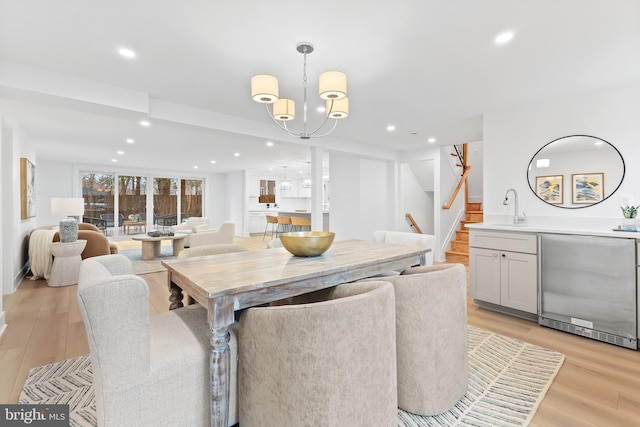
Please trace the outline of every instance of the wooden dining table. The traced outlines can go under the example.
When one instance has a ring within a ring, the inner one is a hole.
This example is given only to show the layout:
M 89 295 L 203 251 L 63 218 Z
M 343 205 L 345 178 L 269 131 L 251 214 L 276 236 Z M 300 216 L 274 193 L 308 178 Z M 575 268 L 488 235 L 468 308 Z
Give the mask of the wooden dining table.
M 418 247 L 381 243 L 359 240 L 334 241 L 331 248 L 319 257 L 301 257 L 293 256 L 283 248 L 167 260 L 161 262 L 167 268 L 170 293 L 170 309 L 182 307 L 183 291 L 207 309 L 209 326 L 211 331 L 210 377 L 211 383 L 211 427 L 228 427 L 230 371 L 229 335 L 228 328 L 233 324 L 235 311 L 373 276 L 386 272 L 419 264 L 421 255 L 429 250 Z

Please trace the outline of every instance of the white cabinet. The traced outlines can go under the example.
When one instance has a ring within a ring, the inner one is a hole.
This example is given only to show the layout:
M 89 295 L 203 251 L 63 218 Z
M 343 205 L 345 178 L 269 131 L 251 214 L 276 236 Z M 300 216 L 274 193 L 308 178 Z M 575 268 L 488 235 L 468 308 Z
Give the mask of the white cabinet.
M 266 215 L 269 214 L 277 215 L 277 212 L 257 211 L 249 211 L 249 233 L 264 233 L 266 225 Z
M 303 183 L 304 178 L 299 178 L 297 179 L 291 179 L 292 184 L 292 188 L 288 190 L 280 190 L 281 197 L 286 198 L 311 198 L 311 188 L 304 188 Z
M 470 234 L 469 266 L 470 274 L 470 295 L 475 299 L 537 315 L 537 239 L 535 234 L 527 233 L 511 233 L 495 231 L 475 230 L 471 229 Z

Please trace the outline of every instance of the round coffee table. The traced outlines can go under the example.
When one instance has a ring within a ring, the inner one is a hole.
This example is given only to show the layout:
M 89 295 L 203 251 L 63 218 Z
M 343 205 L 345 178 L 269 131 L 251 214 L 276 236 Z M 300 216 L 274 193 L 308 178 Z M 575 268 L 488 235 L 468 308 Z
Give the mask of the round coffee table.
M 142 260 L 150 260 L 161 254 L 161 240 L 172 240 L 173 248 L 173 255 L 177 256 L 180 251 L 184 249 L 184 240 L 187 235 L 186 233 L 176 233 L 172 236 L 164 236 L 152 237 L 146 234 L 138 234 L 131 237 L 134 240 L 142 242 Z

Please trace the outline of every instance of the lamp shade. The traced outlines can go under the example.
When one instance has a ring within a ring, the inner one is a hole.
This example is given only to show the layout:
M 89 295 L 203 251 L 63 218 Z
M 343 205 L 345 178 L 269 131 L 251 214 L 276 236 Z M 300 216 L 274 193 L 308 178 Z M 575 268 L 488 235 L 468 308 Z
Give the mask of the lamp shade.
M 84 198 L 51 198 L 51 211 L 53 215 L 60 216 L 77 216 L 84 215 Z
M 338 119 L 346 118 L 349 113 L 349 99 L 346 97 L 341 99 L 335 100 L 326 100 L 326 108 L 327 116 L 331 118 Z
M 295 118 L 295 101 L 288 99 L 278 99 L 273 105 L 273 117 L 278 120 L 284 121 L 291 120 Z
M 338 71 L 327 71 L 319 75 L 319 95 L 323 100 L 335 99 L 333 100 L 345 98 L 347 94 L 347 79 L 345 74 Z
M 273 103 L 277 101 L 279 97 L 278 84 L 277 78 L 269 75 L 256 75 L 251 78 L 251 91 L 253 100 L 262 103 Z

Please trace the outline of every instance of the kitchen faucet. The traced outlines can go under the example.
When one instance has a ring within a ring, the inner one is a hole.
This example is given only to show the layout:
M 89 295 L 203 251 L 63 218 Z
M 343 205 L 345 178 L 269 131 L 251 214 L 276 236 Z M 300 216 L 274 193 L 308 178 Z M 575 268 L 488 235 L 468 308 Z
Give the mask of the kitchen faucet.
M 519 221 L 525 221 L 526 219 L 526 214 L 523 212 L 522 216 L 519 216 L 518 211 L 518 195 L 516 190 L 512 188 L 511 188 L 506 191 L 505 198 L 504 197 L 503 205 L 508 205 L 509 203 L 509 192 L 513 192 L 515 200 L 515 209 L 513 223 L 517 225 Z

